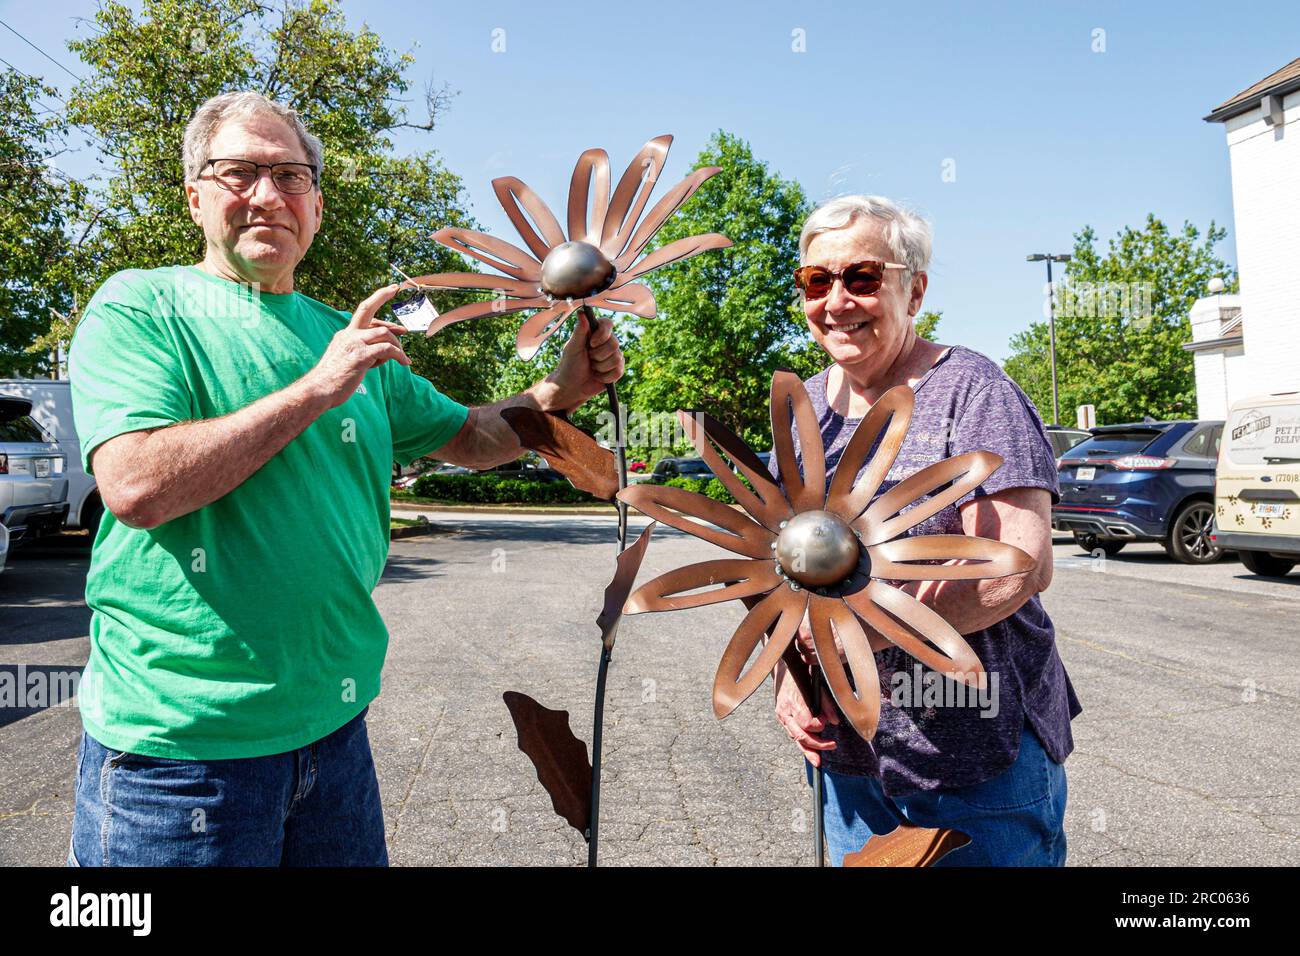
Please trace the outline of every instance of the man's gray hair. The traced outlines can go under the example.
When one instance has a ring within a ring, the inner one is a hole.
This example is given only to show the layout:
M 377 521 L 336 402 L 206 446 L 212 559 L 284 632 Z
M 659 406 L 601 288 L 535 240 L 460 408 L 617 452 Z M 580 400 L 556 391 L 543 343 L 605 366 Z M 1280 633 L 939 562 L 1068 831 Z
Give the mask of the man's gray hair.
M 851 195 L 834 199 L 817 208 L 806 220 L 801 231 L 799 243 L 801 265 L 806 263 L 807 250 L 813 238 L 826 231 L 846 227 L 859 218 L 871 220 L 879 225 L 880 232 L 895 261 L 907 266 L 909 274 L 904 279 L 928 269 L 932 250 L 932 233 L 930 223 L 914 211 L 884 197 L 867 195 Z
M 211 98 L 201 105 L 187 125 L 184 136 L 182 155 L 186 182 L 196 181 L 208 160 L 210 143 L 217 131 L 226 120 L 246 118 L 258 115 L 271 115 L 284 121 L 295 131 L 308 158 L 319 174 L 323 166 L 323 147 L 321 141 L 307 130 L 297 112 L 256 92 L 243 91 L 220 94 Z

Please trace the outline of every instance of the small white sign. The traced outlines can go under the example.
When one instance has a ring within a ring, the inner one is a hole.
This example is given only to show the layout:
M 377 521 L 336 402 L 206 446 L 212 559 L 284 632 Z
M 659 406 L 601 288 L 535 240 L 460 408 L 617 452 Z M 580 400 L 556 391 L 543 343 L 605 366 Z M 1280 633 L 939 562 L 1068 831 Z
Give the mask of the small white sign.
M 1081 467 L 1077 469 L 1076 476 L 1076 480 L 1086 481 L 1093 480 L 1095 476 L 1095 467 Z
M 398 320 L 408 331 L 417 332 L 422 332 L 426 331 L 439 314 L 425 295 L 419 295 L 399 305 L 393 307 L 393 311 Z

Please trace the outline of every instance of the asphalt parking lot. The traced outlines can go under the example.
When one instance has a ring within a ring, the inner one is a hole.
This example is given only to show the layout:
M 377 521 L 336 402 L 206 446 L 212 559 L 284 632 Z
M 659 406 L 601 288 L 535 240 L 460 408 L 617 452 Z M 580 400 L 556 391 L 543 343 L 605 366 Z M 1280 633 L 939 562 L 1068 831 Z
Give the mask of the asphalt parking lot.
M 1070 865 L 1296 865 L 1300 806 L 1295 779 L 1300 721 L 1300 672 L 1293 646 L 1300 629 L 1300 570 L 1283 579 L 1255 579 L 1232 558 L 1204 568 L 1172 564 L 1157 547 L 1133 546 L 1103 562 L 1059 538 L 1055 579 L 1043 599 L 1056 625 L 1059 647 L 1085 709 L 1073 724 L 1077 751 L 1069 758 L 1067 826 Z M 585 845 L 554 813 L 527 760 L 518 750 L 501 692 L 521 690 L 551 708 L 568 710 L 578 736 L 588 739 L 599 641 L 594 621 L 613 564 L 613 523 L 603 517 L 433 514 L 430 518 L 456 532 L 396 541 L 375 598 L 392 633 L 383 690 L 367 719 L 380 777 L 393 864 L 577 864 L 585 861 Z M 722 723 L 712 716 L 709 690 L 720 653 L 741 615 L 737 605 L 625 619 L 609 680 L 602 823 L 603 864 L 808 864 L 810 801 L 797 753 L 771 714 L 769 690 L 762 690 Z M 80 723 L 74 705 L 25 711 L 0 710 L 0 863 L 62 864 L 73 810 L 70 790 Z M 78 667 L 87 659 L 89 615 L 80 598 L 87 557 L 83 538 L 18 552 L 0 578 L 0 665 Z M 716 554 L 715 548 L 662 528 L 646 558 L 643 577 Z

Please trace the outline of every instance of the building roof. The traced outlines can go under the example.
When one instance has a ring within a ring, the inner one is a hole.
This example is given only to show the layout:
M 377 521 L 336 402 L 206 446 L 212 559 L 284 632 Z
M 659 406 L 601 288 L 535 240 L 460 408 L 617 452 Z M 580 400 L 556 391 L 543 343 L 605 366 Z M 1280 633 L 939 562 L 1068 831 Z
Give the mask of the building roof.
M 1256 107 L 1263 96 L 1270 94 L 1284 95 L 1300 88 L 1300 57 L 1227 100 L 1215 108 L 1204 120 L 1208 122 L 1222 122 Z

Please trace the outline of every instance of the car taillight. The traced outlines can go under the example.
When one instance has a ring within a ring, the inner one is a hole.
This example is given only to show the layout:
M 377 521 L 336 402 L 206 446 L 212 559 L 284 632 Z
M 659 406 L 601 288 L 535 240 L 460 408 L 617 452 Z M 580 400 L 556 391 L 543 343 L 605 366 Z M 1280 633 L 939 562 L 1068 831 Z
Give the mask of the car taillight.
M 0 474 L 8 474 L 8 459 L 6 454 L 0 454 Z
M 1112 460 L 1112 465 L 1118 470 L 1158 470 L 1170 468 L 1175 464 L 1176 459 L 1141 455 L 1130 455 Z

